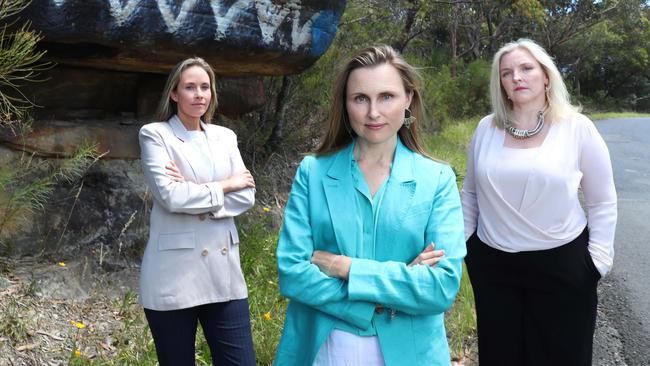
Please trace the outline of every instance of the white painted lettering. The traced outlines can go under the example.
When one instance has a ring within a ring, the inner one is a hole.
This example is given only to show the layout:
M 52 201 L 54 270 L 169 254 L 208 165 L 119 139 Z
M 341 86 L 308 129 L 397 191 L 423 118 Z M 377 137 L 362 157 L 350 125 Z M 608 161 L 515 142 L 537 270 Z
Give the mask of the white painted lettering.
M 225 38 L 227 29 L 228 29 L 233 21 L 251 5 L 251 1 L 247 0 L 239 0 L 232 5 L 223 16 L 224 10 L 222 9 L 223 5 L 222 0 L 211 0 L 210 3 L 214 16 L 217 27 L 215 35 L 215 40 L 221 40 Z
M 263 41 L 268 44 L 273 42 L 277 30 L 291 10 L 287 7 L 280 5 L 276 5 L 270 0 L 259 0 L 256 2 L 257 16 L 262 35 Z
M 278 30 L 288 17 L 291 22 L 290 47 L 294 51 L 303 46 L 307 45 L 311 40 L 311 30 L 314 22 L 321 13 L 317 13 L 300 25 L 301 6 L 301 0 L 290 0 L 277 4 L 272 0 L 238 0 L 227 9 L 223 0 L 182 0 L 178 12 L 175 16 L 170 3 L 177 0 L 156 0 L 160 13 L 168 32 L 176 33 L 191 14 L 199 1 L 209 1 L 216 25 L 215 40 L 221 40 L 225 38 L 229 29 L 236 24 L 239 17 L 247 12 L 254 5 L 263 43 L 270 44 L 277 41 L 284 46 L 289 46 L 283 36 L 278 34 Z M 124 26 L 139 8 L 142 0 L 107 0 L 110 13 L 118 26 Z M 71 0 L 51 0 L 56 7 L 61 7 Z
M 292 50 L 296 50 L 300 47 L 307 44 L 311 41 L 311 30 L 313 22 L 317 19 L 321 12 L 314 13 L 311 18 L 305 22 L 302 26 L 299 25 L 299 21 L 300 15 L 299 11 L 296 10 L 292 12 L 294 17 L 293 19 L 292 34 L 291 33 L 292 41 Z
M 197 0 L 185 0 L 182 4 L 180 9 L 178 15 L 174 16 L 171 8 L 166 0 L 158 0 L 157 3 L 163 19 L 167 28 L 171 33 L 175 33 L 180 27 L 188 16 L 191 14 L 191 10 L 195 7 Z

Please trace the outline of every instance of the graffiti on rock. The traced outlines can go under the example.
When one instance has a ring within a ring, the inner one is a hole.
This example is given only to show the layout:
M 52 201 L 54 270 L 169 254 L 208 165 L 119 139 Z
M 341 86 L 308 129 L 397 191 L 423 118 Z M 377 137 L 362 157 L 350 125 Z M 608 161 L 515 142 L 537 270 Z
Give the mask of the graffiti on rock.
M 301 21 L 301 0 L 289 0 L 280 4 L 276 4 L 271 0 L 238 0 L 228 5 L 222 0 L 184 0 L 180 2 L 167 0 L 155 0 L 162 19 L 169 33 L 176 33 L 194 12 L 200 2 L 208 1 L 215 22 L 215 40 L 223 40 L 231 27 L 237 25 L 237 19 L 243 15 L 250 15 L 253 11 L 257 19 L 263 42 L 268 45 L 277 42 L 283 46 L 296 50 L 312 41 L 312 48 L 320 49 L 323 45 L 315 44 L 312 35 L 314 24 L 322 24 L 318 18 L 332 19 L 331 11 L 323 11 L 313 14 L 309 19 Z M 141 4 L 148 0 L 105 0 L 112 17 L 118 26 L 125 26 L 138 12 Z M 277 30 L 286 22 L 291 25 L 290 39 L 286 40 Z M 51 0 L 57 8 L 65 5 L 69 0 Z

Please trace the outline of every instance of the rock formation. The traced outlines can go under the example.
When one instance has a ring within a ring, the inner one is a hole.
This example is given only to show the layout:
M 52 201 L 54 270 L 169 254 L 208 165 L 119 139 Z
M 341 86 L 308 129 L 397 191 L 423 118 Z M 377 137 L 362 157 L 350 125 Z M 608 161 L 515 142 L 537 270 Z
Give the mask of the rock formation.
M 191 56 L 204 57 L 216 71 L 220 114 L 233 118 L 261 108 L 267 103 L 263 85 L 263 76 L 300 73 L 314 63 L 326 50 L 334 38 L 339 19 L 345 7 L 345 0 L 32 0 L 31 5 L 16 18 L 16 27 L 27 21 L 44 37 L 39 47 L 47 52 L 44 59 L 56 65 L 41 75 L 45 81 L 28 85 L 22 91 L 40 107 L 34 110 L 33 131 L 25 136 L 15 136 L 12 131 L 0 130 L 0 149 L 3 163 L 11 163 L 10 153 L 19 156 L 25 152 L 45 158 L 69 156 L 83 141 L 97 142 L 100 152 L 109 152 L 91 170 L 73 205 L 74 187 L 61 188 L 44 218 L 36 218 L 28 231 L 17 234 L 14 242 L 22 251 L 56 242 L 86 246 L 100 242 L 107 245 L 123 240 L 141 244 L 144 231 L 147 195 L 139 167 L 137 133 L 140 126 L 151 121 L 169 71 L 178 61 Z M 123 230 L 137 212 L 138 229 Z

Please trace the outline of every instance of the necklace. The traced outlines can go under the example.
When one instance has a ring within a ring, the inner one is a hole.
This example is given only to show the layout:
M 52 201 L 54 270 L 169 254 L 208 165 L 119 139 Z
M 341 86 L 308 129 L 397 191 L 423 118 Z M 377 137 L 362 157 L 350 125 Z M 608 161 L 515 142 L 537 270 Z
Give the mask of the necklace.
M 505 124 L 505 129 L 510 135 L 516 139 L 526 139 L 534 136 L 540 132 L 543 128 L 544 124 L 544 111 L 539 111 L 537 115 L 537 124 L 534 128 L 526 130 L 524 129 L 519 129 L 513 126 L 510 121 L 506 119 Z

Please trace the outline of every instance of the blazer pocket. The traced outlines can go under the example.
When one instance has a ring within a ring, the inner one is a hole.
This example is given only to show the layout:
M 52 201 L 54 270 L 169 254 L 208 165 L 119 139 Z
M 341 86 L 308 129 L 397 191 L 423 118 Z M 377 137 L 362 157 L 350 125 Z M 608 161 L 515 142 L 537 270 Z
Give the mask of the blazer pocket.
M 158 239 L 158 251 L 181 249 L 191 249 L 196 247 L 195 238 L 195 234 L 192 230 L 192 232 L 175 233 L 165 234 L 159 234 Z

